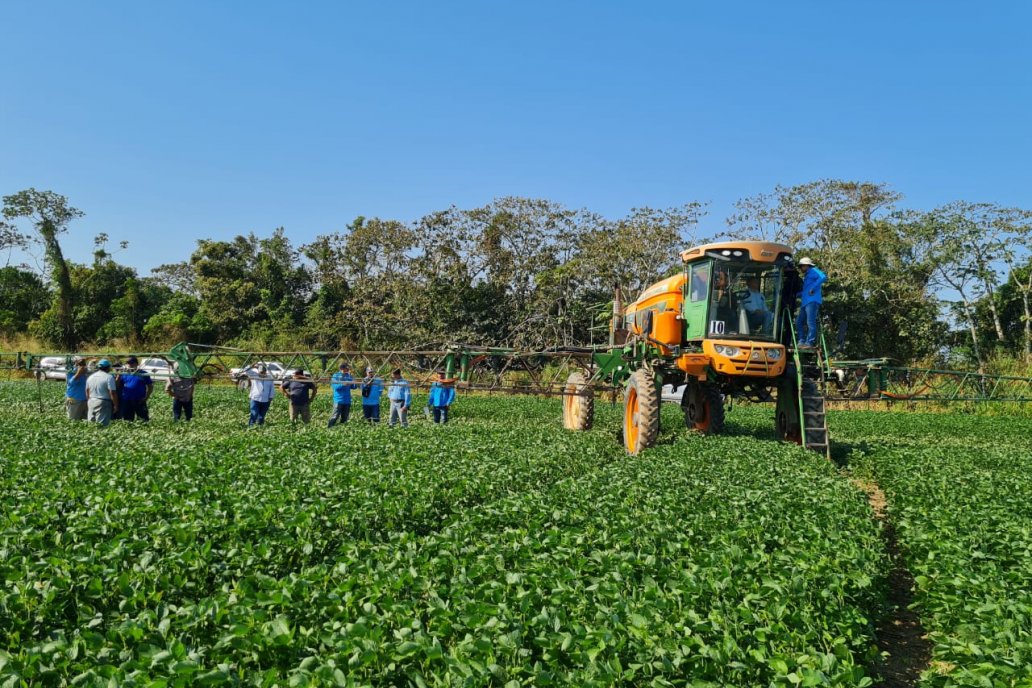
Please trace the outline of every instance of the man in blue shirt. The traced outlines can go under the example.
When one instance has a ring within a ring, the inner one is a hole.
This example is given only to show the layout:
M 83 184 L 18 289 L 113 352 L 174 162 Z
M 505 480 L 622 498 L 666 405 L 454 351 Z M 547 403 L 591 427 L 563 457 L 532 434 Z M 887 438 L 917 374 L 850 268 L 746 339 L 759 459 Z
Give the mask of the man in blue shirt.
M 73 421 L 87 419 L 87 405 L 86 382 L 88 377 L 85 358 L 77 357 L 73 361 L 73 366 L 66 370 L 66 406 L 68 418 Z
M 149 421 L 149 412 L 147 406 L 147 401 L 153 390 L 153 382 L 148 372 L 137 369 L 138 361 L 135 356 L 131 356 L 126 359 L 127 370 L 117 376 L 121 411 L 119 416 L 121 420 L 133 421 L 137 418 L 144 422 Z
M 433 423 L 446 424 L 448 420 L 448 411 L 455 398 L 455 389 L 453 380 L 446 380 L 444 370 L 438 370 L 438 379 L 433 382 L 430 389 L 428 404 L 431 408 L 433 413 Z
M 409 382 L 403 379 L 399 368 L 392 370 L 392 379 L 388 391 L 388 397 L 390 401 L 390 409 L 389 426 L 393 426 L 400 422 L 403 428 L 408 426 L 408 411 L 411 405 L 411 388 Z
M 797 337 L 800 349 L 810 349 L 816 346 L 818 314 L 819 308 L 822 301 L 822 285 L 827 279 L 825 273 L 818 269 L 810 258 L 805 257 L 800 260 L 798 264 L 803 276 L 799 311 L 796 323 Z
M 366 370 L 366 375 L 361 384 L 362 402 L 364 419 L 371 423 L 376 423 L 380 422 L 380 400 L 383 390 L 383 383 L 382 379 L 374 376 L 374 369 L 368 366 Z
M 346 363 L 341 363 L 338 372 L 333 374 L 331 378 L 331 386 L 333 394 L 334 412 L 328 422 L 328 429 L 339 423 L 346 423 L 349 419 L 351 404 L 351 390 L 357 387 L 350 372 L 350 366 Z

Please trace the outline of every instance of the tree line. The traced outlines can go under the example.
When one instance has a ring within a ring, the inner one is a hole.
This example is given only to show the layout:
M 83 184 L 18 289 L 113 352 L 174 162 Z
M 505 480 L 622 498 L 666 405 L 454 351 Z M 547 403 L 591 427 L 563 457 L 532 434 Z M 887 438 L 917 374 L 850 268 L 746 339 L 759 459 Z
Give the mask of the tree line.
M 453 342 L 533 348 L 605 341 L 614 285 L 633 297 L 642 287 L 680 270 L 679 252 L 690 245 L 731 238 L 777 240 L 814 259 L 828 275 L 823 319 L 832 339 L 841 338 L 843 357 L 887 356 L 903 362 L 983 365 L 1001 355 L 1032 359 L 1032 211 L 986 203 L 954 202 L 929 211 L 904 207 L 902 195 L 882 183 L 818 180 L 741 199 L 724 223 L 707 222 L 706 204 L 695 201 L 667 209 L 637 208 L 617 220 L 543 199 L 505 197 L 475 209 L 446 208 L 413 221 L 358 217 L 344 229 L 295 246 L 282 227 L 263 237 L 251 234 L 224 241 L 200 239 L 188 261 L 158 265 L 146 276 L 118 262 L 105 234 L 96 237 L 92 264 L 66 260 L 59 240 L 83 214 L 58 193 L 29 189 L 3 197 L 0 246 L 8 261 L 0 271 L 0 336 L 32 336 L 49 346 L 72 350 L 87 344 L 131 348 L 164 348 L 177 340 L 282 350 L 418 348 Z M 37 267 L 11 262 L 22 254 L 39 256 Z

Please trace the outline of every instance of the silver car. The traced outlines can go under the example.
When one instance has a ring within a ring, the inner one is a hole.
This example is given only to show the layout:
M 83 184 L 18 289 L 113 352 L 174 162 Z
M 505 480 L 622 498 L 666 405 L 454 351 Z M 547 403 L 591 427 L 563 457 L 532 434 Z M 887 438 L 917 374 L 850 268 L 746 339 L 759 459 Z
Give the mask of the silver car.
M 52 356 L 40 358 L 35 367 L 36 377 L 40 380 L 66 380 L 67 362 L 65 357 Z
M 166 379 L 172 376 L 173 371 L 168 361 L 158 358 L 145 358 L 140 361 L 138 368 L 148 373 L 152 378 L 159 379 Z

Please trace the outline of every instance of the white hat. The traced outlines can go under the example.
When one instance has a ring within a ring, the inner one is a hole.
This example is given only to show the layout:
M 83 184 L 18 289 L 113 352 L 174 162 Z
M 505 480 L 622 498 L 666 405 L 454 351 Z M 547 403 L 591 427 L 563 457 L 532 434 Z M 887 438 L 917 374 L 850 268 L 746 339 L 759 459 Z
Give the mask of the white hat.
M 803 265 L 814 266 L 815 264 L 813 260 L 808 257 L 804 257 L 799 260 L 798 265 L 802 266 Z

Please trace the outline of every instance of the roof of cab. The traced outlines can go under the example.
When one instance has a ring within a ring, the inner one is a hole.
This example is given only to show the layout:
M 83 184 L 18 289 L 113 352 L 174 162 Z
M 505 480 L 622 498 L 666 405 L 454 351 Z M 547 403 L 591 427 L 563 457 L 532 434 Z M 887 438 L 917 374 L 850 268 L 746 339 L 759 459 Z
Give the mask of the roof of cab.
M 719 250 L 743 250 L 748 251 L 751 260 L 762 262 L 774 262 L 778 256 L 784 253 L 792 254 L 792 249 L 786 245 L 772 242 L 760 241 L 728 241 L 706 244 L 688 249 L 680 253 L 682 261 L 689 262 L 704 257 L 708 251 Z

